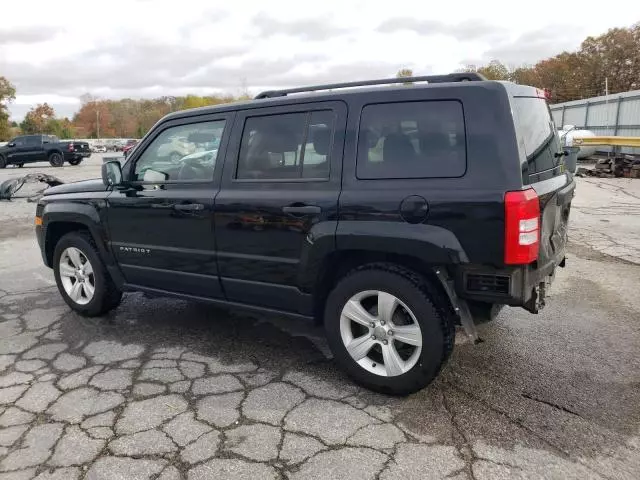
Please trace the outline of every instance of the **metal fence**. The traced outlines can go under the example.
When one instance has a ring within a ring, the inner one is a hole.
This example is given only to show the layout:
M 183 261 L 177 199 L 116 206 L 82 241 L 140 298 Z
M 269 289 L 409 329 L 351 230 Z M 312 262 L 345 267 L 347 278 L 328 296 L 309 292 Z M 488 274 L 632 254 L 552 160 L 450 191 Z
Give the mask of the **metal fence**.
M 640 90 L 633 91 L 556 104 L 550 106 L 555 124 L 559 129 L 566 125 L 571 125 L 593 131 L 597 136 L 606 135 L 633 136 L 640 137 Z M 621 152 L 640 154 L 640 148 L 622 147 Z M 610 151 L 611 147 L 598 147 L 598 151 Z

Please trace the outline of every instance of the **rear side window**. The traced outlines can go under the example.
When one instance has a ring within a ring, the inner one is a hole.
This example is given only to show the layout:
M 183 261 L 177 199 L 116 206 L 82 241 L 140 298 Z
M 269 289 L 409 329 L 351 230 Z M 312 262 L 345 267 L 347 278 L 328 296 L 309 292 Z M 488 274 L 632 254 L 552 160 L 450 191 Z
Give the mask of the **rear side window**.
M 25 138 L 27 147 L 28 146 L 36 146 L 41 144 L 42 142 L 42 137 L 40 136 L 27 136 L 23 138 Z
M 458 177 L 464 175 L 466 168 L 466 141 L 463 109 L 460 101 L 441 101 L 405 102 L 367 105 L 362 110 L 358 140 L 357 177 L 361 179 L 389 179 L 445 177 Z
M 243 133 L 236 178 L 248 180 L 325 179 L 329 178 L 329 157 L 336 115 L 330 110 L 248 117 L 246 121 Z
M 555 127 L 546 101 L 542 98 L 530 97 L 514 97 L 514 101 L 517 118 L 518 133 L 523 141 L 527 160 L 527 164 L 523 168 L 523 174 L 536 174 L 557 168 L 556 175 L 561 175 L 562 169 L 558 168 L 562 160 L 561 157 L 554 155 L 560 151 L 560 146 Z

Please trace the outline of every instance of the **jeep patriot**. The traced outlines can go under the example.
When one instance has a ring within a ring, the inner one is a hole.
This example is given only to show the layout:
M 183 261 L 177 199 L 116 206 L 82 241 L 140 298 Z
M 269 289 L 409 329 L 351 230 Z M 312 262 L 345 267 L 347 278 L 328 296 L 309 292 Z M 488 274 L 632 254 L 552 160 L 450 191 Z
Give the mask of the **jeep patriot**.
M 521 307 L 535 314 L 545 305 L 547 289 L 558 267 L 564 267 L 570 207 L 575 188 L 542 90 L 506 82 L 488 81 L 475 73 L 366 81 L 264 92 L 251 101 L 175 112 L 158 121 L 123 163 L 109 162 L 102 165 L 102 178 L 48 188 L 36 209 L 36 233 L 45 264 L 53 269 L 60 293 L 70 308 L 85 316 L 100 316 L 119 305 L 123 292 L 136 291 L 307 319 L 322 324 L 336 361 L 357 382 L 380 393 L 407 394 L 423 388 L 435 378 L 453 350 L 455 326 L 460 324 L 472 340 L 477 340 L 476 324 L 492 320 L 503 305 Z M 191 145 L 182 155 L 166 155 L 176 138 Z

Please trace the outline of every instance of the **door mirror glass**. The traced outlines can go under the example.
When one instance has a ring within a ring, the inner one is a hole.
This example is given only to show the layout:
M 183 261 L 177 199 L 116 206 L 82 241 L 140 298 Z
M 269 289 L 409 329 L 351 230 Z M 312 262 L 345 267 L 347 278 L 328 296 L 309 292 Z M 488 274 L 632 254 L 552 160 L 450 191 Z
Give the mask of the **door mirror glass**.
M 13 143 L 8 143 L 8 145 L 6 146 L 11 147 L 15 147 L 16 145 L 16 144 L 12 142 Z
M 111 187 L 116 186 L 122 184 L 122 171 L 121 167 L 120 162 L 116 161 L 109 161 L 102 164 L 102 181 L 106 187 Z

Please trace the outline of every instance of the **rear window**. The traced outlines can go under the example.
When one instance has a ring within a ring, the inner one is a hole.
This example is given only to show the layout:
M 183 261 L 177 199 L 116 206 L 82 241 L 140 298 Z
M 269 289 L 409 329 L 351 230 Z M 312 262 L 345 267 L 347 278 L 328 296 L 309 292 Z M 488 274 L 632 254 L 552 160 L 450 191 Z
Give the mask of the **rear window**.
M 393 179 L 447 177 L 458 177 L 464 175 L 466 168 L 466 145 L 463 108 L 460 102 L 447 100 L 374 104 L 365 106 L 362 110 L 358 140 L 357 175 L 358 179 Z
M 563 158 L 555 155 L 560 151 L 560 145 L 548 105 L 544 99 L 532 97 L 514 97 L 514 101 L 517 118 L 517 124 L 518 133 L 524 144 L 527 162 L 523 167 L 523 176 L 549 171 L 557 168 L 557 172 L 549 172 L 559 176 L 562 172 L 560 166 Z

